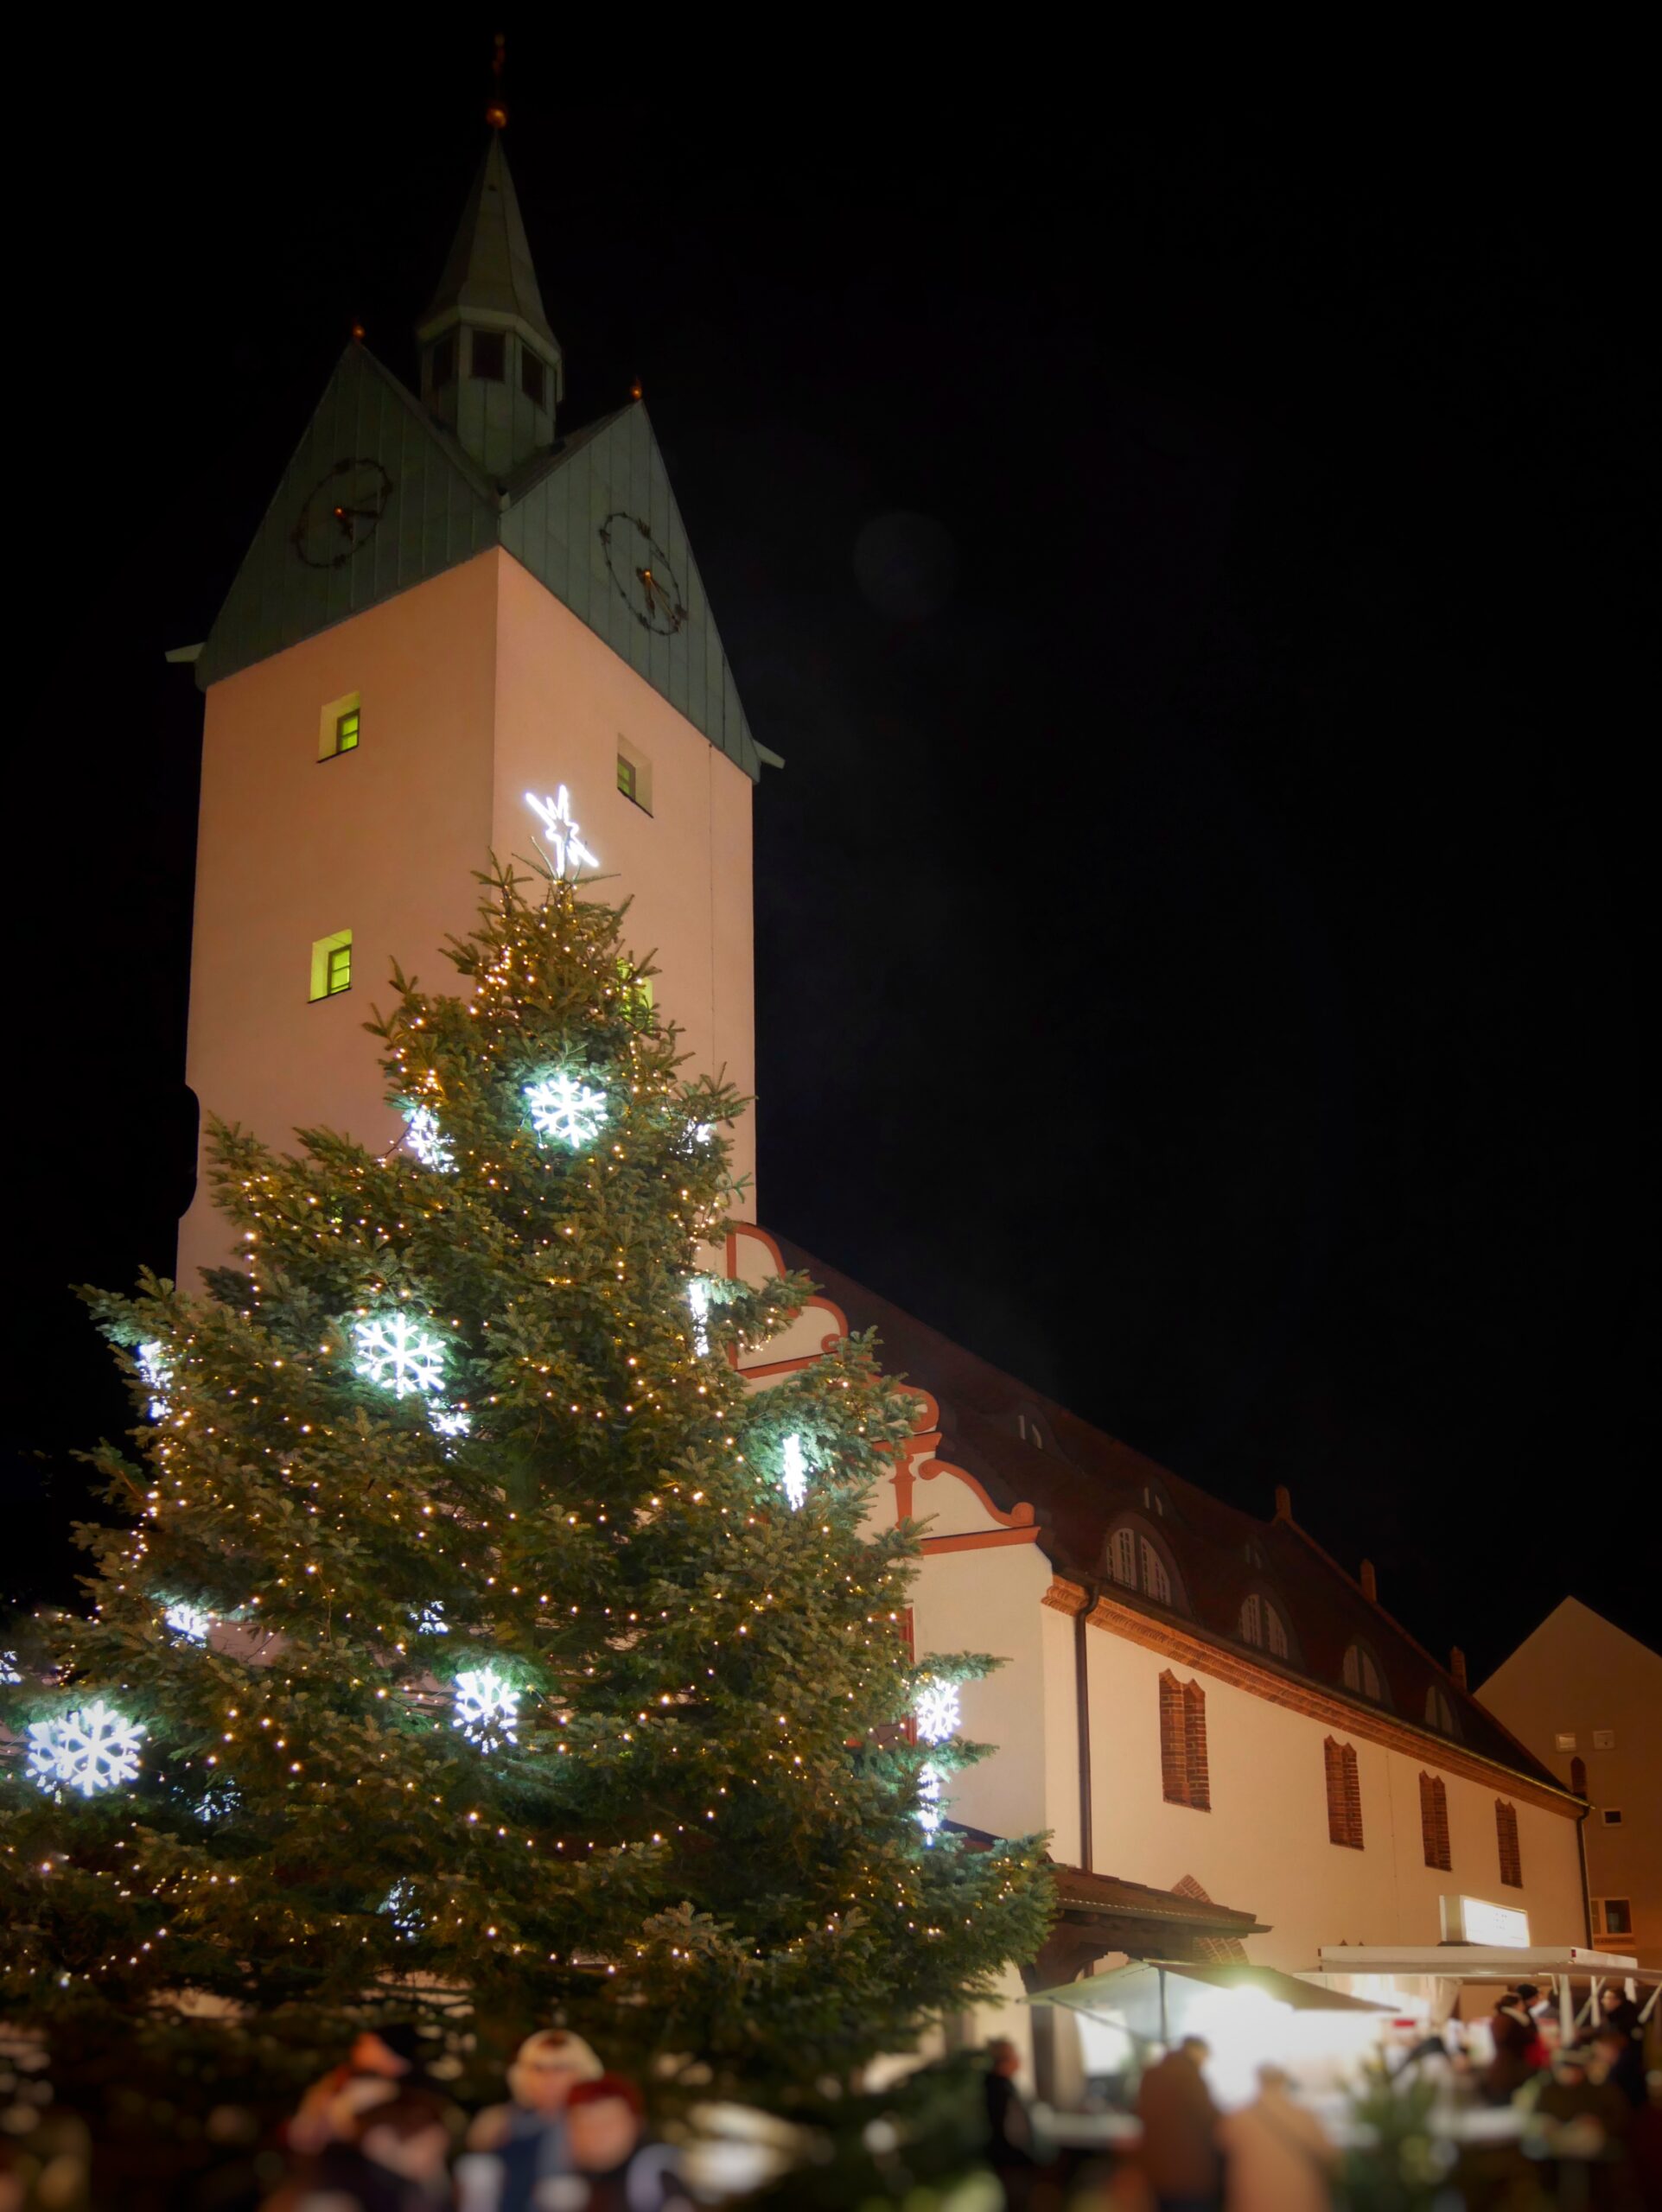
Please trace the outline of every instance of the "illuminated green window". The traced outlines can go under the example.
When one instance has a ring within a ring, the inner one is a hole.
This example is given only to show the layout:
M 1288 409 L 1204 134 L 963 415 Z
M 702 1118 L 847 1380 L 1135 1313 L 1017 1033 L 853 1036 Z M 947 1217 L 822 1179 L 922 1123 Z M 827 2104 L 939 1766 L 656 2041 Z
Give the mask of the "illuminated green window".
M 352 980 L 352 931 L 345 930 L 314 942 L 311 950 L 310 1001 L 316 1001 L 349 990 Z
M 356 691 L 326 702 L 321 709 L 318 730 L 317 757 L 321 762 L 357 749 L 360 739 L 361 697 Z
M 616 778 L 618 789 L 634 805 L 650 816 L 653 812 L 652 764 L 649 758 L 637 747 L 620 734 L 616 752 Z

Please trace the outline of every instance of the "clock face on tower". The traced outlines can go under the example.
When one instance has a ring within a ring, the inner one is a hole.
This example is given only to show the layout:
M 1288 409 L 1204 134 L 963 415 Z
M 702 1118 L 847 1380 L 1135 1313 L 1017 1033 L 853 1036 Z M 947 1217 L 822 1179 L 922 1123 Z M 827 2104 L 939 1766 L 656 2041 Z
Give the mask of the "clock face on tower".
M 386 469 L 373 458 L 347 458 L 338 461 L 307 496 L 290 537 L 296 556 L 307 566 L 328 569 L 342 565 L 368 540 L 385 512 L 393 485 Z
M 646 523 L 623 511 L 614 511 L 601 525 L 598 533 L 613 581 L 638 621 L 647 630 L 665 635 L 678 632 L 688 620 L 688 612 L 666 556 L 652 537 Z

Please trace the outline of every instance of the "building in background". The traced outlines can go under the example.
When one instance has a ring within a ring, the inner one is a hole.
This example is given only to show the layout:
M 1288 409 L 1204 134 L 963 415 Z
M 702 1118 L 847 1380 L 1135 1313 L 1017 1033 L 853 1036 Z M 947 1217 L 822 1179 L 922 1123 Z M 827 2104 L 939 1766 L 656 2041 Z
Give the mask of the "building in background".
M 963 1734 L 997 1748 L 952 1781 L 950 1817 L 999 1836 L 1049 1830 L 1067 1911 L 1031 1975 L 1030 1988 L 1088 1974 L 1108 1951 L 1213 1963 L 1243 1959 L 1296 1973 L 1315 1970 L 1324 1947 L 1436 1947 L 1468 1920 L 1506 1930 L 1493 1940 L 1548 1947 L 1586 1942 L 1577 1796 L 1468 1692 L 1461 1654 L 1441 1665 L 1383 1607 L 1370 1564 L 1353 1580 L 1296 1523 L 1284 1489 L 1267 1522 L 1219 1502 L 1015 1381 L 786 1241 L 742 1226 L 729 1235 L 729 1272 L 757 1282 L 788 1266 L 812 1275 L 825 1294 L 757 1356 L 758 1388 L 810 1362 L 846 1330 L 877 1329 L 885 1364 L 927 1393 L 919 1427 L 873 1515 L 927 1522 L 909 1628 L 914 1652 L 997 1651 L 1007 1664 L 961 1688 Z M 1110 1944 L 1085 1904 L 1095 1891 L 1134 1885 L 1143 1893 L 1232 1908 L 1213 1925 L 1121 1927 Z
M 1574 1598 L 1566 1598 L 1496 1670 L 1478 1693 L 1486 1707 L 1576 1795 L 1591 1801 L 1584 1831 L 1591 1941 L 1608 1951 L 1633 1955 L 1643 1966 L 1662 1966 L 1662 1656 Z

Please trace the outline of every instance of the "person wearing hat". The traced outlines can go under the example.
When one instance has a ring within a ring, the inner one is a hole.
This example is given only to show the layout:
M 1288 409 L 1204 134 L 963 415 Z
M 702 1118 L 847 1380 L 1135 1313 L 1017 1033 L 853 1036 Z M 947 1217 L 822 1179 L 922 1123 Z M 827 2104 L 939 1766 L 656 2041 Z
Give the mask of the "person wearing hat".
M 346 2058 L 309 2088 L 286 2131 L 289 2149 L 302 2155 L 315 2154 L 349 2131 L 351 2122 L 366 2107 L 404 2088 L 427 2087 L 419 2064 L 420 2038 L 413 2023 L 382 2024 L 359 2032 Z
M 571 2172 L 564 2121 L 566 2104 L 577 2084 L 598 2078 L 603 2071 L 598 2056 L 582 2037 L 560 2028 L 536 2031 L 523 2042 L 506 2073 L 511 2101 L 481 2110 L 468 2133 L 468 2156 L 458 2166 L 458 2181 L 464 2181 L 473 2202 L 493 2206 L 493 2212 L 531 2212 L 542 2182 Z

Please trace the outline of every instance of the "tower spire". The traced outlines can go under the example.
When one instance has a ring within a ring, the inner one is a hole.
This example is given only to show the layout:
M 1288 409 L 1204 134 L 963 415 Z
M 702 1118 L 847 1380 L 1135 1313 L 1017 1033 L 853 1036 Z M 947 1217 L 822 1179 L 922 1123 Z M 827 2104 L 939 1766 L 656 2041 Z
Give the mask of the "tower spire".
M 563 356 L 545 313 L 518 198 L 507 166 L 501 137 L 508 117 L 502 94 L 503 41 L 499 36 L 493 64 L 493 93 L 486 111 L 491 134 L 433 298 L 417 327 L 423 397 L 435 416 L 453 430 L 464 448 L 493 475 L 505 478 L 535 453 L 553 444 L 555 407 L 563 395 Z

